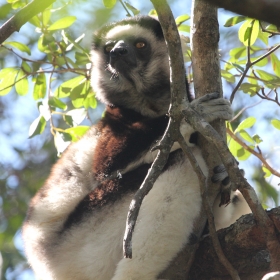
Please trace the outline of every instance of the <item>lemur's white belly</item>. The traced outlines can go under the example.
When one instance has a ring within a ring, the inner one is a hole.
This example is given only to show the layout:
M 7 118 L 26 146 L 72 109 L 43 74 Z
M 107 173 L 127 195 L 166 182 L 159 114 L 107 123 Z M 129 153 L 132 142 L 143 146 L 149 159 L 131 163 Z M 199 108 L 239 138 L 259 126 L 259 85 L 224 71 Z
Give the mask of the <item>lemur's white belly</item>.
M 156 279 L 159 267 L 165 268 L 170 260 L 170 256 L 174 257 L 187 241 L 192 229 L 193 221 L 200 212 L 201 200 L 198 180 L 189 162 L 186 160 L 171 167 L 160 176 L 149 193 L 144 200 L 140 210 L 133 236 L 133 259 L 122 259 L 122 244 L 128 208 L 133 197 L 131 193 L 126 195 L 116 202 L 92 213 L 90 217 L 84 222 L 71 228 L 64 236 L 64 241 L 61 246 L 54 248 L 55 251 L 49 265 L 56 274 L 53 279 L 62 279 L 59 275 L 63 275 L 63 279 L 88 279 L 85 275 L 91 275 L 91 279 L 98 280 L 112 279 L 118 263 L 122 262 L 118 268 L 114 279 L 124 279 L 120 275 L 125 275 L 127 279 Z M 206 174 L 206 167 L 198 149 L 194 148 L 197 159 Z M 135 271 L 139 271 L 139 275 L 135 275 Z M 140 274 L 145 272 L 145 278 Z M 125 269 L 125 274 L 121 272 Z

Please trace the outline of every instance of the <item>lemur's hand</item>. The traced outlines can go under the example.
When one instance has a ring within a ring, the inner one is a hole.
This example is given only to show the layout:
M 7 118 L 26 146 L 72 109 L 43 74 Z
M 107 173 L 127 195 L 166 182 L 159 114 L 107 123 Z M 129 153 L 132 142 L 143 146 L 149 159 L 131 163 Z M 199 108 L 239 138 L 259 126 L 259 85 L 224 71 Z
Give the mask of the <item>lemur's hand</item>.
M 214 93 L 210 93 L 191 102 L 191 104 L 190 104 L 194 110 L 198 112 L 205 120 L 205 121 L 210 122 L 216 119 L 230 120 L 231 119 L 233 115 L 233 111 L 232 111 L 230 102 L 228 100 L 219 97 L 219 93 L 215 92 Z

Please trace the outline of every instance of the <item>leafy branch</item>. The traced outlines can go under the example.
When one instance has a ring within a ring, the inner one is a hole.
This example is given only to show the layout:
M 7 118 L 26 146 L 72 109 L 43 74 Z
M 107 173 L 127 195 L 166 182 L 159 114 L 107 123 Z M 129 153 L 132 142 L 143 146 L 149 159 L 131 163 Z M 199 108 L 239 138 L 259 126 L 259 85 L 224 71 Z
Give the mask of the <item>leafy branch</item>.
M 43 0 L 45 1 L 38 0 L 34 0 L 28 4 L 19 11 L 7 21 L 0 27 L 0 44 L 4 42 L 13 32 L 18 31 L 19 31 L 22 26 L 36 15 L 44 10 L 56 1 L 57 0 Z

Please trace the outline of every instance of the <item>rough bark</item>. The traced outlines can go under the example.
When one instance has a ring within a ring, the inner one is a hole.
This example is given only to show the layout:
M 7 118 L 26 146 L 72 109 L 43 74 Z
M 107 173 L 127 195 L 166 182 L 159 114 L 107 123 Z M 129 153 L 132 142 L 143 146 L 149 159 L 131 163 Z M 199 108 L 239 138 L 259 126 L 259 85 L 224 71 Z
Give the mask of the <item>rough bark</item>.
M 250 280 L 261 279 L 267 272 L 271 271 L 269 267 L 271 262 L 269 253 L 267 250 L 266 241 L 263 237 L 262 230 L 255 221 L 252 214 L 243 216 L 234 224 L 227 228 L 218 231 L 218 237 L 226 255 L 230 261 L 238 271 L 241 279 Z M 211 238 L 208 236 L 203 239 L 196 253 L 195 260 L 190 272 L 189 279 L 196 280 L 209 280 L 213 279 L 218 280 L 229 280 L 231 279 L 225 269 L 219 262 L 212 245 Z M 267 211 L 269 216 L 274 222 L 279 232 L 280 226 L 280 207 Z

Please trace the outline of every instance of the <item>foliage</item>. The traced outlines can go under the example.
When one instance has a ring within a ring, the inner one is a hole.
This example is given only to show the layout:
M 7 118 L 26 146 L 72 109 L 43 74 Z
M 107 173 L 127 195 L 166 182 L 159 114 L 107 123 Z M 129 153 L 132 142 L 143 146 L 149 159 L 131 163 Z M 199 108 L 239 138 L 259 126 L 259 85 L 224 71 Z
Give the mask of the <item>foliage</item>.
M 88 39 L 82 28 L 75 30 L 75 26 L 79 24 L 82 14 L 73 14 L 70 2 L 57 1 L 55 4 L 31 19 L 29 25 L 30 39 L 24 41 L 21 37 L 13 36 L 0 46 L 0 62 L 3 67 L 0 73 L 0 96 L 11 95 L 20 98 L 31 98 L 39 110 L 30 125 L 29 132 L 30 141 L 39 136 L 45 141 L 41 149 L 53 154 L 52 145 L 47 140 L 46 132 L 51 131 L 58 154 L 61 154 L 71 141 L 76 141 L 89 129 L 85 124 L 85 119 L 90 119 L 91 112 L 98 109 L 98 103 L 90 86 L 90 72 L 91 66 L 89 45 L 83 42 Z M 278 90 L 280 83 L 280 62 L 278 57 L 280 44 L 278 28 L 259 21 L 241 16 L 233 16 L 226 21 L 225 26 L 234 32 L 233 46 L 228 53 L 221 53 L 221 73 L 226 85 L 232 87 L 231 102 L 236 100 L 242 104 L 236 107 L 241 110 L 231 122 L 227 123 L 229 148 L 233 155 L 240 161 L 248 162 L 251 157 L 258 157 L 256 172 L 259 176 L 253 176 L 264 203 L 269 205 L 271 197 L 278 204 L 278 193 L 275 189 L 264 177 L 280 176 L 279 174 L 262 152 L 262 147 L 271 146 L 263 130 L 256 129 L 261 119 L 247 113 L 252 105 L 243 107 L 241 99 L 263 100 L 263 104 L 254 104 L 258 107 L 275 105 L 279 109 Z M 23 256 L 14 246 L 13 238 L 21 224 L 27 207 L 27 202 L 34 193 L 41 185 L 48 173 L 50 163 L 54 161 L 54 156 L 51 161 L 48 157 L 40 158 L 40 151 L 33 152 L 41 159 L 37 161 L 31 156 L 26 156 L 24 167 L 16 169 L 13 165 L 2 164 L 4 172 L 0 171 L 1 193 L 0 205 L 2 220 L 0 226 L 1 231 L 0 246 L 4 259 L 4 271 L 13 271 L 23 260 Z M 12 14 L 26 5 L 26 1 L 16 0 L 7 0 L 5 10 L 1 8 L 0 17 L 6 19 Z M 279 114 L 267 119 L 266 134 L 279 135 L 280 125 Z M 190 29 L 188 22 L 191 16 L 183 14 L 175 18 L 179 30 L 184 36 L 189 35 Z M 96 14 L 107 15 L 118 8 L 117 0 L 99 0 L 108 10 L 102 9 L 96 10 Z M 185 44 L 184 49 L 187 66 L 187 77 L 192 82 L 191 53 L 189 45 Z M 119 1 L 127 16 L 139 14 L 140 10 L 127 2 Z M 18 183 L 12 189 L 8 182 L 11 176 L 16 176 Z M 86 1 L 80 0 L 77 4 L 90 5 Z M 100 25 L 97 18 L 95 24 Z M 155 10 L 149 13 L 155 15 Z M 185 42 L 189 42 L 187 36 Z

